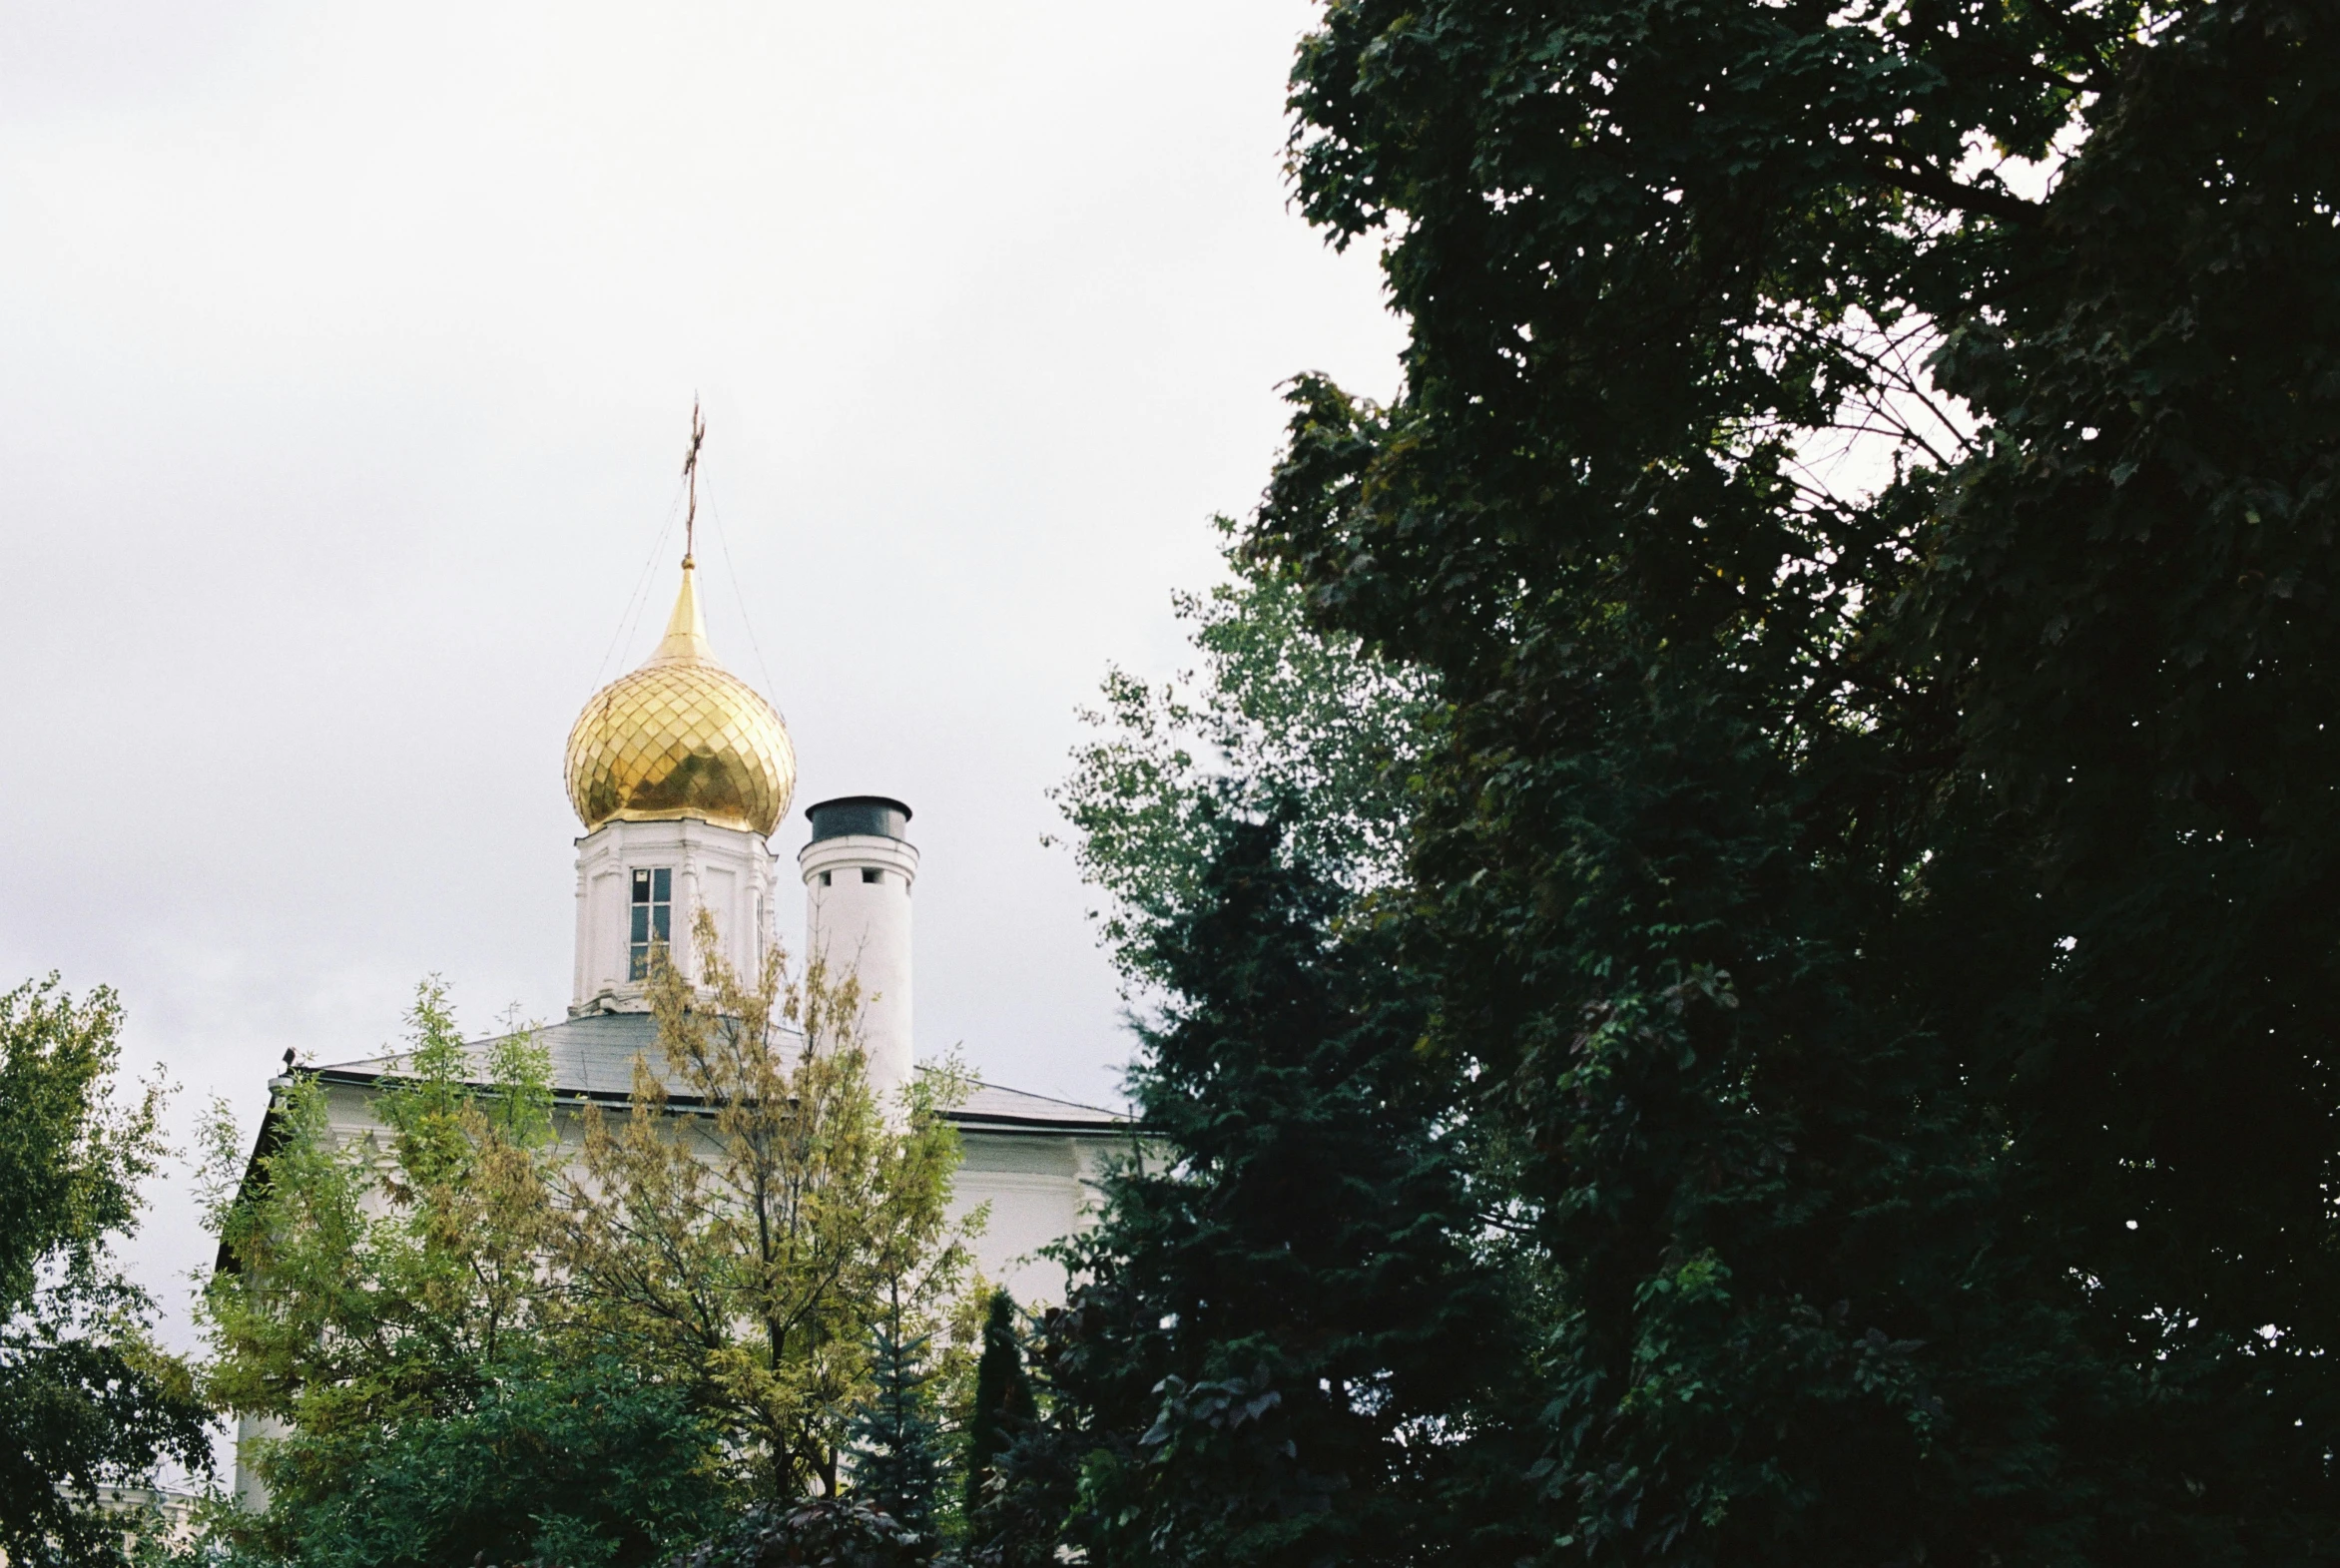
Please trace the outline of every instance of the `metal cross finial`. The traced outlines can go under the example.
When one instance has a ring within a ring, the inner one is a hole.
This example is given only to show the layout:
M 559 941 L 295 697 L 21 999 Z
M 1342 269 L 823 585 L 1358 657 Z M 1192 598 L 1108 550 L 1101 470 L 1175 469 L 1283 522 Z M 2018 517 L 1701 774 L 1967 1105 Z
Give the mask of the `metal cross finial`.
M 706 432 L 698 399 L 695 395 L 692 419 L 692 432 L 683 472 L 689 487 L 689 499 L 686 522 L 686 553 L 682 564 L 685 570 L 693 569 L 695 550 L 696 476 L 701 448 Z

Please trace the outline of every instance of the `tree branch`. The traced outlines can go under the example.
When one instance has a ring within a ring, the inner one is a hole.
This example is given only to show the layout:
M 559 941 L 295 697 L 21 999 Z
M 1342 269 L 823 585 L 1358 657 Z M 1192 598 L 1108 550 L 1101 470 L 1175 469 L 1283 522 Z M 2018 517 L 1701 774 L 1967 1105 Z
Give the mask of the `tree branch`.
M 2040 216 L 2042 206 L 2001 190 L 1964 184 L 1932 168 L 1873 161 L 1864 166 L 1865 172 L 1882 184 L 1959 211 L 1979 214 L 2025 224 Z

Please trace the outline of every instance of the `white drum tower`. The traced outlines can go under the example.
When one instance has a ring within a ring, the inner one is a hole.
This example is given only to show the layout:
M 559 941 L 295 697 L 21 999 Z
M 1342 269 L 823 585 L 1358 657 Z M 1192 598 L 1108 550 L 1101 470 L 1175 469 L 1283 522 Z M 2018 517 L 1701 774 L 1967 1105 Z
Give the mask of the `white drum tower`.
M 892 1104 L 914 1069 L 911 986 L 911 897 L 919 854 L 903 835 L 911 810 L 899 800 L 878 796 L 847 796 L 824 801 L 809 807 L 813 838 L 798 856 L 807 888 L 807 958 L 824 963 L 833 977 L 858 976 L 863 1004 L 862 1022 L 870 1083 L 881 1103 Z

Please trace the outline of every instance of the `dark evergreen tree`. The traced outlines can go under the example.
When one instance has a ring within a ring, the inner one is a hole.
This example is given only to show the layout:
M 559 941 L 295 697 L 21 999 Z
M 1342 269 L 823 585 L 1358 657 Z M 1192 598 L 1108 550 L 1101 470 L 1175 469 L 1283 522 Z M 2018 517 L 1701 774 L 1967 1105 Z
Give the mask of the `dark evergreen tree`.
M 1384 931 L 1364 915 L 1342 921 L 1350 897 L 1291 856 L 1282 824 L 1224 820 L 1196 897 L 1153 935 L 1149 964 L 1171 990 L 1132 1079 L 1151 1155 L 1111 1179 L 1101 1226 L 1067 1250 L 1080 1285 L 1045 1336 L 1050 1414 L 1002 1467 L 1007 1480 L 1061 1496 L 1068 1464 L 1080 1467 L 1073 1541 L 1100 1564 L 1513 1562 L 1521 1548 L 1526 1496 L 1507 1412 L 1534 1406 L 1532 1355 L 1520 1332 L 1525 1282 L 1487 1252 L 1488 1216 L 1473 1203 L 1455 1136 L 1456 1088 L 1416 1058 L 1426 1016 L 1396 985 Z
M 1053 1308 L 1043 1312 L 1026 1345 L 1030 1357 L 1024 1368 L 1036 1410 L 1030 1417 L 1010 1423 L 990 1457 L 977 1504 L 968 1511 L 961 1555 L 970 1568 L 1054 1568 L 1067 1544 L 1066 1525 L 1077 1505 L 1081 1459 L 1097 1444 L 1082 1410 L 1055 1392 L 1052 1368 L 1064 1352 L 1067 1312 Z
M 2340 1533 L 2331 1412 L 2340 1406 L 2340 9 L 2306 0 L 1942 0 L 1818 5 L 1776 0 L 1333 0 L 1294 75 L 1296 194 L 1339 243 L 1377 237 L 1409 334 L 1404 395 L 1385 410 L 1308 379 L 1252 549 L 1301 573 L 1324 624 L 1433 671 L 1452 712 L 1421 788 L 1406 961 L 1433 987 L 1426 1058 L 1461 1058 L 1509 1132 L 1520 1195 L 1553 1266 L 1558 1389 L 1545 1459 L 1560 1558 L 1625 1564 L 2328 1562 Z
M 849 1427 L 854 1497 L 892 1519 L 912 1543 L 921 1543 L 930 1550 L 936 1538 L 935 1514 L 943 1478 L 938 1425 L 933 1414 L 929 1372 L 924 1359 L 930 1337 L 923 1335 L 903 1337 L 897 1318 L 880 1321 L 873 1330 L 873 1391 L 858 1405 Z
M 1035 1403 L 1017 1331 L 1015 1306 L 1009 1294 L 1002 1289 L 993 1294 L 987 1307 L 965 1447 L 965 1517 L 977 1534 L 988 1485 L 997 1459 L 1021 1426 L 1035 1415 Z

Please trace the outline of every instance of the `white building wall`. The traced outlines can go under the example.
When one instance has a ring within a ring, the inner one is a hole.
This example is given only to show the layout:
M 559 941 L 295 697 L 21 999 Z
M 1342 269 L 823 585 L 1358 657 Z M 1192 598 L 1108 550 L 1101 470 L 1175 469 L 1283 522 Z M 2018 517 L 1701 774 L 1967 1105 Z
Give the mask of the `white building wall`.
M 978 1126 L 961 1129 L 962 1162 L 953 1179 L 949 1213 L 960 1219 L 983 1203 L 991 1206 L 985 1227 L 972 1244 L 978 1268 L 991 1284 L 1004 1286 L 1023 1304 L 1062 1304 L 1066 1281 L 1060 1265 L 1037 1257 L 1039 1249 L 1094 1224 L 1101 1180 L 1108 1162 L 1130 1156 L 1128 1138 L 1035 1129 L 993 1130 Z M 347 1141 L 386 1138 L 386 1128 L 374 1113 L 375 1089 L 339 1082 L 326 1089 L 326 1116 L 337 1138 Z M 573 1171 L 582 1158 L 584 1128 L 581 1110 L 574 1101 L 555 1105 L 552 1130 Z M 626 1116 L 624 1105 L 604 1105 L 603 1115 Z M 386 1199 L 377 1193 L 368 1210 L 385 1213 Z
M 1070 1135 L 1027 1132 L 1000 1133 L 969 1129 L 962 1133 L 962 1162 L 953 1182 L 951 1214 L 960 1219 L 984 1203 L 990 1206 L 987 1222 L 973 1246 L 979 1270 L 990 1284 L 1005 1288 L 1022 1307 L 1064 1304 L 1068 1280 L 1062 1264 L 1041 1254 L 1042 1248 L 1089 1228 L 1096 1220 L 1098 1178 L 1109 1155 L 1126 1148 L 1124 1141 Z

